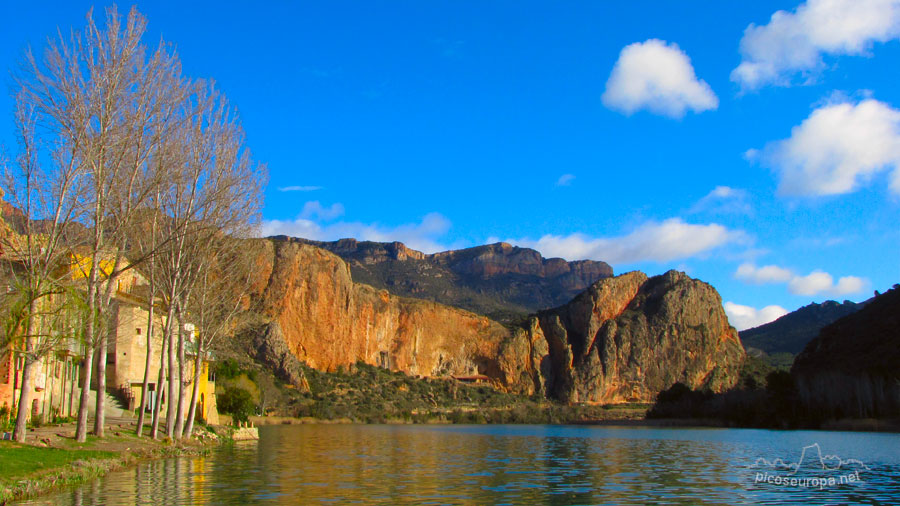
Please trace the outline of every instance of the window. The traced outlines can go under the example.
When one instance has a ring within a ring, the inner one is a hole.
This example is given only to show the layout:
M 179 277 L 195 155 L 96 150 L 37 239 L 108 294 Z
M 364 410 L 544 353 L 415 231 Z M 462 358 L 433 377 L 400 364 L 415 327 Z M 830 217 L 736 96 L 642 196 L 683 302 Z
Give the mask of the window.
M 137 335 L 141 335 L 141 328 L 139 327 L 137 327 L 136 330 Z

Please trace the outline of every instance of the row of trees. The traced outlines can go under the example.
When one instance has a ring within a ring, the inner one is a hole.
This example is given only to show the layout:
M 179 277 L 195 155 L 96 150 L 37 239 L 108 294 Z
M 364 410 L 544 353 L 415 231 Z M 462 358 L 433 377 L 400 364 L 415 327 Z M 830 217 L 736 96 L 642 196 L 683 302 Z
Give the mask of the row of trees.
M 189 434 L 194 420 L 201 359 L 213 340 L 232 331 L 248 284 L 248 255 L 239 245 L 239 238 L 249 235 L 259 220 L 266 168 L 251 159 L 236 112 L 211 82 L 184 76 L 175 50 L 162 41 L 153 50 L 143 42 L 147 20 L 133 8 L 124 20 L 114 7 L 107 10 L 103 27 L 88 12 L 86 28 L 49 40 L 40 60 L 28 49 L 15 76 L 17 155 L 3 164 L 6 200 L 21 212 L 5 217 L 12 229 L 4 232 L 3 252 L 11 285 L 4 309 L 6 339 L 17 343 L 26 358 L 14 438 L 24 440 L 31 372 L 39 361 L 64 341 L 75 340 L 84 344 L 83 374 L 75 439 L 84 441 L 88 431 L 89 390 L 92 382 L 97 388 L 93 434 L 103 437 L 108 329 L 117 283 L 132 269 L 139 268 L 149 281 L 149 315 L 147 327 L 147 361 L 140 403 L 138 433 L 142 432 L 149 395 L 151 346 L 154 342 L 154 319 L 164 312 L 161 356 L 167 357 L 159 371 L 151 432 L 157 437 L 164 370 L 168 368 L 166 435 L 173 437 Z M 189 319 L 197 325 L 198 337 L 194 351 L 194 390 L 188 394 L 186 345 L 181 325 Z

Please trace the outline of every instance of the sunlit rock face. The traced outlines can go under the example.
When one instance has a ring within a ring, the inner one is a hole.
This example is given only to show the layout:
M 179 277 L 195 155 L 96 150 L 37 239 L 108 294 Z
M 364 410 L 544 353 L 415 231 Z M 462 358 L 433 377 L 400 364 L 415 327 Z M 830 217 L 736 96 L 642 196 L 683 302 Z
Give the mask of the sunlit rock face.
M 692 387 L 720 391 L 733 385 L 744 353 L 734 329 L 729 326 L 718 294 L 712 286 L 674 271 L 650 279 L 640 271 L 602 279 L 563 306 L 538 313 L 517 325 L 503 325 L 483 316 L 430 301 L 402 297 L 353 281 L 349 264 L 331 252 L 303 242 L 286 240 L 261 240 L 259 249 L 253 301 L 256 310 L 278 328 L 269 338 L 280 338 L 296 358 L 320 370 L 332 370 L 361 361 L 414 375 L 433 376 L 482 374 L 488 376 L 498 387 L 523 394 L 536 394 L 568 402 L 651 402 L 658 392 L 680 381 Z
M 395 295 L 429 300 L 471 311 L 504 323 L 513 323 L 536 311 L 565 304 L 596 281 L 613 275 L 612 268 L 607 263 L 589 260 L 569 261 L 559 258 L 544 258 L 536 250 L 513 246 L 507 243 L 498 243 L 425 255 L 398 242 L 385 243 L 344 239 L 332 242 L 319 242 L 278 236 L 278 241 L 297 241 L 309 243 L 335 253 L 348 263 L 355 281 L 388 290 Z
M 499 375 L 497 359 L 501 342 L 511 333 L 506 327 L 485 317 L 432 302 L 393 296 L 386 291 L 353 282 L 348 265 L 336 255 L 311 245 L 288 241 L 265 241 L 259 257 L 257 283 L 258 310 L 277 324 L 284 341 L 295 356 L 314 368 L 331 371 L 360 361 L 406 372 L 412 375 L 437 376 L 449 374 L 458 375 L 481 373 L 495 377 Z
M 597 282 L 568 304 L 539 314 L 532 318 L 513 356 L 520 355 L 527 349 L 524 343 L 545 342 L 542 356 L 531 356 L 521 368 L 505 367 L 506 375 L 511 385 L 528 367 L 542 376 L 534 381 L 548 396 L 567 402 L 613 403 L 624 402 L 651 402 L 658 392 L 679 381 L 693 388 L 707 388 L 718 393 L 736 384 L 744 353 L 735 329 L 730 326 L 722 307 L 721 298 L 713 287 L 679 272 L 671 271 L 651 279 L 639 272 L 632 272 Z

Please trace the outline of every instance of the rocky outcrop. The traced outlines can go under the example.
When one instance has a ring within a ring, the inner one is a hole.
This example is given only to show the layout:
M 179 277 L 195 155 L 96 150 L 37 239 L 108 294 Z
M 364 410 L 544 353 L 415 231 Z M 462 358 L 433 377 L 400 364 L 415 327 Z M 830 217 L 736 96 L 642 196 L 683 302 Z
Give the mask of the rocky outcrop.
M 870 299 L 864 308 L 823 328 L 817 337 L 808 343 L 795 360 L 791 370 L 801 401 L 810 412 L 826 418 L 900 417 L 900 285 L 896 285 L 893 289 Z
M 309 392 L 309 385 L 300 361 L 288 345 L 278 321 L 271 322 L 262 329 L 255 329 L 251 349 L 254 356 L 259 362 L 269 367 L 275 375 L 290 384 L 302 392 Z
M 590 261 L 578 261 L 568 262 L 559 258 L 545 259 L 535 250 L 500 243 L 427 255 L 409 248 L 399 242 L 383 243 L 344 239 L 332 242 L 319 242 L 277 237 L 279 241 L 303 241 L 333 252 L 348 262 L 355 280 L 379 288 L 388 290 L 392 294 L 435 301 L 485 315 L 502 322 L 518 321 L 529 313 L 566 303 L 594 282 L 613 275 L 612 268 L 604 262 Z
M 744 355 L 736 330 L 729 325 L 718 292 L 711 286 L 674 270 L 649 279 L 643 273 L 633 272 L 597 282 L 567 305 L 541 313 L 532 319 L 527 330 L 515 335 L 504 350 L 511 350 L 511 357 L 525 357 L 501 359 L 502 369 L 509 385 L 527 385 L 519 378 L 540 372 L 540 378 L 533 378 L 534 389 L 566 402 L 614 403 L 619 402 L 651 402 L 657 393 L 680 381 L 693 389 L 705 388 L 719 393 L 735 385 Z M 546 347 L 534 347 L 533 343 L 546 342 Z
M 337 256 L 320 248 L 294 241 L 262 241 L 255 284 L 257 308 L 272 322 L 268 334 L 280 333 L 287 347 L 296 358 L 315 368 L 329 371 L 361 361 L 417 375 L 429 376 L 478 374 L 499 377 L 498 359 L 500 343 L 511 333 L 507 328 L 485 317 L 432 302 L 398 297 L 387 292 L 353 282 L 348 265 Z
M 568 402 L 649 402 L 659 392 L 678 382 L 719 391 L 734 384 L 743 353 L 736 331 L 728 325 L 718 294 L 711 286 L 674 271 L 652 278 L 638 272 L 601 280 L 563 306 L 536 314 L 519 326 L 504 326 L 486 317 L 433 302 L 397 296 L 354 281 L 348 264 L 332 253 L 302 242 L 285 240 L 261 240 L 253 302 L 269 323 L 262 336 L 257 336 L 258 358 L 278 369 L 280 376 L 295 379 L 297 366 L 285 352 L 319 370 L 332 370 L 361 361 L 414 375 L 433 376 L 482 374 L 491 378 L 497 386 L 513 392 L 542 395 Z

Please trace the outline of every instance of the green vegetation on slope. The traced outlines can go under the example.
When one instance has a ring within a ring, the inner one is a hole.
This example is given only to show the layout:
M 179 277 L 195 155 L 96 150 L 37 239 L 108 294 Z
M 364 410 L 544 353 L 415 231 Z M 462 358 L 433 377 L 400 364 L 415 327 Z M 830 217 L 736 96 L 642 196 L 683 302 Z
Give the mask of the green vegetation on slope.
M 573 423 L 597 420 L 642 418 L 648 406 L 643 404 L 625 405 L 580 405 L 570 406 L 549 402 L 543 399 L 504 393 L 487 384 L 467 384 L 453 379 L 419 378 L 362 363 L 334 372 L 322 372 L 306 366 L 302 367 L 309 389 L 304 391 L 283 382 L 257 364 L 247 362 L 241 366 L 226 365 L 231 368 L 238 367 L 234 378 L 246 378 L 252 375 L 259 393 L 259 404 L 254 408 L 255 414 L 370 423 L 402 422 L 408 423 Z M 258 368 L 255 374 L 249 372 Z
M 294 416 L 309 416 L 322 419 L 335 419 L 342 418 L 367 422 L 383 422 L 394 419 L 423 421 L 433 416 L 454 410 L 467 411 L 481 411 L 503 409 L 526 404 L 537 405 L 527 398 L 499 392 L 488 386 L 463 384 L 451 379 L 419 379 L 404 374 L 360 363 L 348 370 L 331 373 L 323 373 L 310 368 L 305 371 L 311 390 L 294 399 Z
M 841 319 L 822 329 L 818 337 L 810 342 L 794 362 L 791 372 L 796 381 L 800 399 L 808 408 L 824 417 L 843 418 L 900 418 L 900 283 L 892 289 L 871 299 L 862 310 Z

